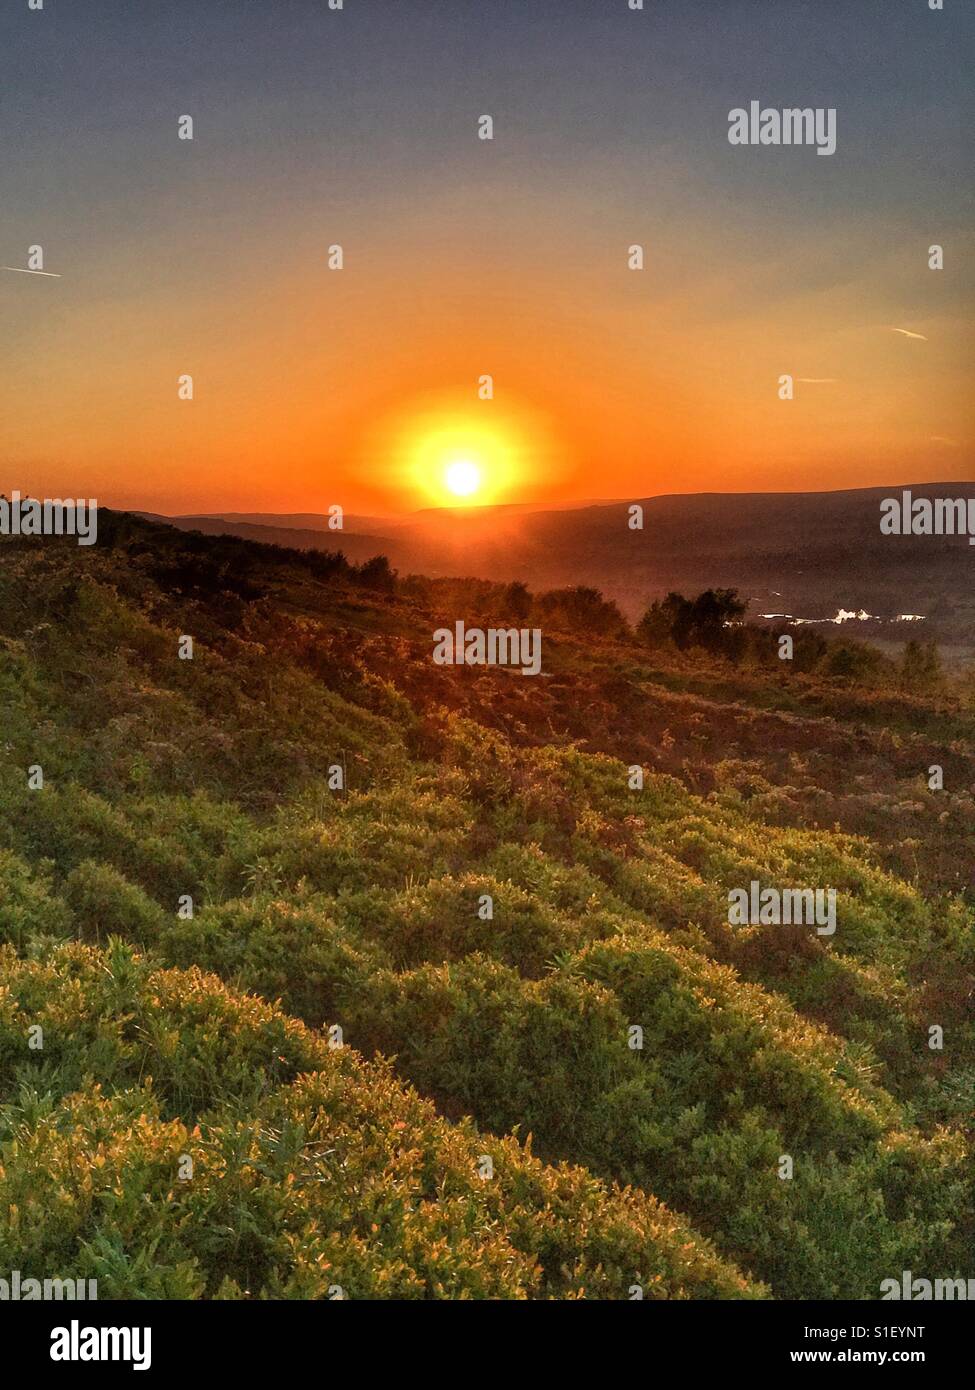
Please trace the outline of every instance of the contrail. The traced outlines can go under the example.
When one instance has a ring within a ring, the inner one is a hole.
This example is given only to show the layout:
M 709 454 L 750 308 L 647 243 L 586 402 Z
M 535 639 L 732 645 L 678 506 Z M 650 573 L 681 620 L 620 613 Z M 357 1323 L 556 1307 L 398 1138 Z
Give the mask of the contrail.
M 894 332 L 905 336 L 912 339 L 916 339 L 924 341 L 929 341 L 924 335 L 895 327 L 890 330 Z
M 24 273 L 47 276 L 51 278 L 62 278 L 60 274 L 16 267 L 2 266 L 0 269 L 11 271 L 18 273 Z

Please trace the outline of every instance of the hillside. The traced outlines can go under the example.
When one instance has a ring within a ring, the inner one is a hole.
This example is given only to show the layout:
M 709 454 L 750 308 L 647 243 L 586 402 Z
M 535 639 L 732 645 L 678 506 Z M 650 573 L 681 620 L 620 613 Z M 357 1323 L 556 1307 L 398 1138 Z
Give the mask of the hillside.
M 825 624 L 841 610 L 873 615 L 853 625 L 869 640 L 904 641 L 900 614 L 920 615 L 926 634 L 970 657 L 975 655 L 975 601 L 971 584 L 975 554 L 966 537 L 881 536 L 879 501 L 902 490 L 897 486 L 816 493 L 691 494 L 634 499 L 644 510 L 643 530 L 628 529 L 629 502 L 595 503 L 572 508 L 527 510 L 509 507 L 443 508 L 398 518 L 346 517 L 344 533 L 322 530 L 328 519 L 310 514 L 171 518 L 178 527 L 299 547 L 342 551 L 357 561 L 382 552 L 403 573 L 524 581 L 535 589 L 583 583 L 597 586 L 635 622 L 647 600 L 673 589 L 696 592 L 711 586 L 737 587 L 750 602 L 749 618 L 772 612 Z M 972 482 L 904 484 L 918 498 L 975 498 Z
M 975 704 L 961 681 L 914 686 L 890 665 L 832 646 L 787 663 L 645 647 L 624 627 L 587 628 L 555 601 L 529 597 L 531 621 L 546 614 L 543 676 L 526 680 L 506 669 L 436 667 L 429 658 L 434 627 L 502 614 L 511 595 L 488 585 L 394 581 L 383 568 L 181 532 L 121 514 L 102 513 L 97 547 L 0 540 L 0 678 L 4 715 L 0 792 L 0 1238 L 13 1269 L 56 1268 L 99 1279 L 100 1296 L 492 1298 L 682 1298 L 871 1298 L 900 1271 L 972 1276 L 975 944 Z M 835 887 L 838 930 L 728 925 L 727 892 L 750 881 Z M 927 790 L 933 763 L 944 767 L 945 790 Z M 629 789 L 628 767 L 645 768 L 643 789 Z M 193 659 L 178 659 L 180 636 L 194 637 Z M 943 1050 L 928 1048 L 931 1026 L 944 1029 Z

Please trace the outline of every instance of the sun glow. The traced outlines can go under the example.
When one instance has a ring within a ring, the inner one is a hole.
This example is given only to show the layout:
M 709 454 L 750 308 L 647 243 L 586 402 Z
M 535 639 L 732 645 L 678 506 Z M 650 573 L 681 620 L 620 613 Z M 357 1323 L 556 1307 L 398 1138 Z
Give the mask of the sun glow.
M 375 421 L 364 436 L 360 467 L 364 476 L 396 491 L 405 507 L 484 507 L 524 500 L 562 476 L 565 464 L 563 449 L 553 439 L 548 418 L 536 410 L 507 402 L 458 407 L 454 393 L 438 392 L 417 398 Z
M 510 422 L 485 420 L 452 412 L 413 422 L 414 433 L 408 447 L 408 472 L 414 488 L 434 505 L 456 505 L 458 501 L 472 505 L 484 505 L 505 499 L 522 471 L 525 442 Z
M 455 495 L 464 497 L 469 496 L 477 492 L 481 484 L 481 470 L 474 461 L 465 458 L 449 463 L 444 473 L 444 481 L 449 491 Z

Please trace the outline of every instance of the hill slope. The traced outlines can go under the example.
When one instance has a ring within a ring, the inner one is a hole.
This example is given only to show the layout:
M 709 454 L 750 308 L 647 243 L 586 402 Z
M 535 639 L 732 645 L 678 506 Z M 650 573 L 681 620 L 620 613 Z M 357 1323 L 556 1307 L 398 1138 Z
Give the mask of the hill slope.
M 389 521 L 349 516 L 345 533 L 322 531 L 323 518 L 284 516 L 173 517 L 174 525 L 303 548 L 341 549 L 357 561 L 382 552 L 402 572 L 526 581 L 533 589 L 590 583 L 603 590 L 635 622 L 650 598 L 674 589 L 696 592 L 711 586 L 737 587 L 750 602 L 750 616 L 777 612 L 819 622 L 833 620 L 839 609 L 875 616 L 856 625 L 871 639 L 903 640 L 905 630 L 895 622 L 901 614 L 921 615 L 927 634 L 975 656 L 975 602 L 972 581 L 975 552 L 964 537 L 882 536 L 879 529 L 881 499 L 902 492 L 900 486 L 819 493 L 697 494 L 632 499 L 643 507 L 643 530 L 631 530 L 628 524 L 630 502 L 602 503 L 555 510 L 522 510 L 505 506 L 427 511 Z M 902 485 L 919 498 L 975 498 L 975 484 L 955 482 Z
M 1 1215 L 19 1266 L 96 1271 L 108 1294 L 149 1287 L 168 1296 L 347 1296 L 624 1297 L 638 1283 L 653 1297 L 872 1297 L 902 1270 L 971 1274 L 975 947 L 971 887 L 942 856 L 940 835 L 971 835 L 975 718 L 956 697 L 905 694 L 643 651 L 629 639 L 547 631 L 545 677 L 431 665 L 431 631 L 446 615 L 369 570 L 328 573 L 315 559 L 105 515 L 94 553 L 58 543 L 0 545 L 0 664 L 5 746 L 0 774 L 2 983 L 0 987 Z M 727 892 L 756 878 L 764 883 L 833 885 L 839 896 L 835 937 L 789 927 L 728 925 Z M 473 620 L 489 596 L 475 586 L 447 614 Z M 922 776 L 931 760 L 945 764 L 947 792 L 927 793 Z M 193 660 L 178 659 L 180 635 L 194 636 Z M 641 791 L 627 785 L 631 765 L 647 769 Z M 944 1028 L 944 1049 L 927 1046 L 933 1024 Z

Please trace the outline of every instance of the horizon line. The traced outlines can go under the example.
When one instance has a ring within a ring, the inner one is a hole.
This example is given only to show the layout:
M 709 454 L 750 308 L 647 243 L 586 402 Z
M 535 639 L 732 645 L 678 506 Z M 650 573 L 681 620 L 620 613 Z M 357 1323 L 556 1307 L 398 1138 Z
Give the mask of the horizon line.
M 559 511 L 641 504 L 647 502 L 685 498 L 751 497 L 756 498 L 808 496 L 819 497 L 938 488 L 975 488 L 975 480 L 956 480 L 910 481 L 846 488 L 809 489 L 799 488 L 771 489 L 739 489 L 652 493 L 626 497 L 593 498 L 559 501 L 515 501 L 458 505 L 448 504 L 403 510 L 374 512 L 343 508 L 343 515 L 385 519 L 422 517 L 440 514 L 463 515 L 529 508 L 535 511 Z M 201 518 L 246 520 L 252 517 L 329 517 L 329 511 L 309 508 L 294 508 L 282 511 L 225 509 L 166 512 L 143 506 L 112 506 L 106 503 L 107 509 L 176 519 Z

